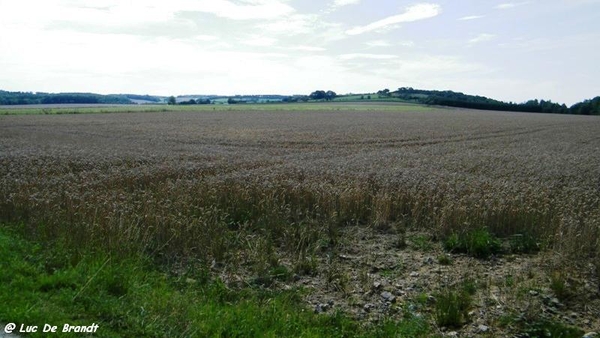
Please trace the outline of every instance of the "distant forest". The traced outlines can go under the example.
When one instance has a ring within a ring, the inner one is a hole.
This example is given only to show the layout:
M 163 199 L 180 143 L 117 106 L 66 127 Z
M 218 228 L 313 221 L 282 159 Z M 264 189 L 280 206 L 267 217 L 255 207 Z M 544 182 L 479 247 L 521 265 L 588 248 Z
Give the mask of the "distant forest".
M 60 93 L 56 94 L 50 93 L 14 92 L 4 91 L 0 90 L 0 105 L 15 105 L 38 104 L 132 104 L 131 99 L 152 101 L 153 102 L 160 102 L 160 99 L 146 95 L 134 95 L 130 94 L 118 95 L 103 95 L 91 93 Z
M 575 104 L 570 107 L 550 101 L 533 99 L 523 103 L 504 102 L 481 96 L 468 95 L 459 92 L 426 90 L 415 89 L 408 87 L 403 87 L 392 93 L 386 89 L 382 90 L 377 93 L 379 97 L 394 97 L 402 100 L 431 105 L 437 105 L 476 109 L 527 112 L 566 114 L 593 115 L 600 115 L 600 96 Z
M 212 95 L 208 96 L 198 96 L 194 99 L 186 96 L 189 100 L 180 102 L 173 97 L 168 99 L 156 96 L 131 94 L 103 95 L 91 93 L 52 93 L 12 92 L 0 90 L 0 105 L 51 104 L 132 104 L 141 101 L 148 103 L 193 104 L 256 103 L 279 102 L 285 103 L 315 101 L 360 101 L 364 100 L 383 101 L 395 101 L 410 102 L 429 105 L 436 105 L 487 110 L 545 113 L 589 115 L 600 115 L 600 96 L 574 104 L 570 107 L 555 102 L 535 99 L 522 103 L 505 102 L 481 96 L 470 95 L 452 91 L 421 90 L 408 87 L 402 87 L 395 91 L 384 89 L 372 94 L 355 94 L 338 96 L 334 91 L 316 91 L 308 95 L 284 96 L 279 95 L 221 96 Z

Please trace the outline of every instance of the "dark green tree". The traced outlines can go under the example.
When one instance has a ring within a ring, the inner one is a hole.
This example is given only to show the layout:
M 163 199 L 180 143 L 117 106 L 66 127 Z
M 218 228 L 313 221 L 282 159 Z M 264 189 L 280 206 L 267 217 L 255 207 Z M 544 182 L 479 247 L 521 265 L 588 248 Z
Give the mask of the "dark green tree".
M 174 96 L 170 96 L 167 101 L 167 104 L 170 105 L 174 105 L 178 102 L 176 102 L 176 98 Z
M 337 94 L 334 91 L 328 90 L 325 94 L 325 99 L 328 101 L 333 100 L 336 96 L 337 98 Z

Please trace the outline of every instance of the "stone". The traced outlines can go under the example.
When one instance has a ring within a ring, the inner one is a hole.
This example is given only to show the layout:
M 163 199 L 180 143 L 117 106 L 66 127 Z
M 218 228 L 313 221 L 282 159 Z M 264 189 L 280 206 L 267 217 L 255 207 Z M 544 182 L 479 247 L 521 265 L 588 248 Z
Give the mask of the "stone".
M 582 338 L 596 338 L 598 337 L 598 333 L 594 332 L 589 332 L 585 334 Z
M 377 282 L 377 281 L 373 283 L 373 287 L 374 289 L 378 289 L 381 288 L 382 284 L 381 282 Z
M 534 290 L 530 290 L 529 293 L 531 296 L 537 296 L 539 293 L 538 292 Z
M 387 302 L 393 303 L 394 302 L 396 298 L 392 293 L 386 291 L 381 293 L 381 297 Z
M 458 337 L 458 333 L 455 331 L 451 331 L 447 333 L 446 336 L 449 337 Z
M 408 275 L 411 277 L 418 277 L 419 275 L 419 273 L 415 271 L 412 272 Z
M 478 327 L 478 331 L 482 333 L 488 332 L 489 331 L 489 327 L 485 325 L 479 325 Z
M 318 314 L 322 313 L 327 312 L 327 311 L 330 307 L 330 305 L 325 303 L 320 303 L 315 306 L 315 308 L 314 312 Z
M 368 303 L 363 306 L 364 311 L 369 312 L 370 312 L 371 309 L 375 307 L 375 305 L 370 303 Z

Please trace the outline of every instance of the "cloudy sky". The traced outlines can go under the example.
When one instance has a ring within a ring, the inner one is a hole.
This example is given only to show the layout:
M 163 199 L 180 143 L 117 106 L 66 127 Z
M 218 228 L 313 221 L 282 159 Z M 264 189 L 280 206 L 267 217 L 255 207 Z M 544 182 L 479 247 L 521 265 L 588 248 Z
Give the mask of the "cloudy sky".
M 130 93 L 165 95 L 178 94 L 306 94 L 317 89 L 330 89 L 339 93 L 370 92 L 385 88 L 395 89 L 404 86 L 428 89 L 447 89 L 518 102 L 533 98 L 548 99 L 569 104 L 600 94 L 600 0 L 500 0 L 442 0 L 427 2 L 396 0 L 122 0 L 0 0 L 0 89 L 20 91 Z

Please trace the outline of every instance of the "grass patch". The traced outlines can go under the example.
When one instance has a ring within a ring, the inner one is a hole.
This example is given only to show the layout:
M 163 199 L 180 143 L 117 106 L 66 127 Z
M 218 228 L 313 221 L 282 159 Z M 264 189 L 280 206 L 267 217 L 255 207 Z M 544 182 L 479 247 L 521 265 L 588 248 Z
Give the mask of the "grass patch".
M 542 320 L 529 324 L 525 324 L 524 328 L 522 333 L 526 334 L 530 337 L 546 337 L 569 338 L 578 338 L 582 337 L 585 332 L 579 329 L 573 327 L 567 326 L 561 323 L 553 321 L 546 320 Z
M 572 291 L 571 290 L 572 286 L 569 286 L 564 275 L 561 271 L 554 271 L 550 277 L 550 288 L 558 299 L 561 301 L 565 301 L 569 299 L 572 295 Z
M 424 105 L 409 103 L 405 103 L 397 100 L 392 100 L 398 104 L 393 105 L 387 104 L 377 104 L 377 101 L 388 101 L 386 100 L 373 100 L 372 104 L 364 106 L 354 104 L 353 102 L 337 102 L 333 103 L 323 102 L 293 103 L 242 104 L 238 105 L 215 104 L 207 105 L 124 105 L 83 107 L 73 106 L 56 107 L 16 106 L 9 108 L 0 108 L 0 115 L 48 115 L 81 114 L 120 113 L 181 112 L 207 111 L 295 111 L 320 110 L 327 111 L 340 110 L 349 111 L 364 110 L 389 111 L 407 111 L 424 112 L 431 111 L 435 109 Z
M 445 240 L 444 245 L 445 249 L 452 252 L 461 252 L 477 258 L 488 258 L 492 255 L 500 253 L 502 248 L 500 240 L 493 235 L 485 228 L 482 228 L 462 233 L 455 233 L 451 235 Z
M 551 320 L 538 318 L 527 320 L 519 316 L 513 314 L 509 314 L 502 317 L 498 323 L 503 327 L 511 325 L 516 326 L 519 332 L 519 336 L 530 337 L 547 337 L 570 338 L 581 338 L 585 332 L 577 328 L 569 326 L 559 322 Z
M 526 254 L 539 252 L 541 244 L 536 237 L 528 233 L 524 233 L 520 234 L 513 235 L 510 239 L 509 243 L 510 247 L 510 251 L 513 253 L 524 253 Z
M 452 265 L 453 261 L 451 257 L 447 255 L 440 255 L 438 258 L 438 263 L 445 266 Z
M 102 254 L 81 258 L 74 264 L 65 261 L 60 268 L 55 266 L 57 259 L 69 255 L 28 241 L 3 225 L 0 229 L 0 255 L 3 259 L 0 271 L 0 321 L 42 326 L 45 322 L 60 326 L 65 323 L 76 325 L 99 324 L 96 337 L 128 336 L 133 337 L 302 337 L 361 337 L 398 335 L 425 336 L 428 331 L 423 320 L 413 318 L 400 322 L 387 321 L 374 326 L 364 327 L 340 313 L 329 315 L 317 315 L 305 309 L 301 303 L 299 290 L 280 292 L 249 288 L 233 291 L 217 280 L 211 280 L 204 270 L 188 271 L 178 276 L 162 273 L 153 264 L 139 259 L 118 259 Z M 274 278 L 287 278 L 289 271 L 279 265 L 270 271 Z M 43 333 L 33 333 L 32 337 L 42 337 Z
M 435 296 L 436 300 L 434 312 L 435 319 L 439 327 L 458 328 L 462 326 L 466 322 L 468 315 L 468 310 L 471 305 L 471 297 L 468 292 L 462 291 L 447 290 Z
M 431 251 L 433 248 L 433 244 L 429 237 L 425 235 L 418 235 L 411 238 L 411 241 L 414 247 L 418 250 L 426 252 Z

